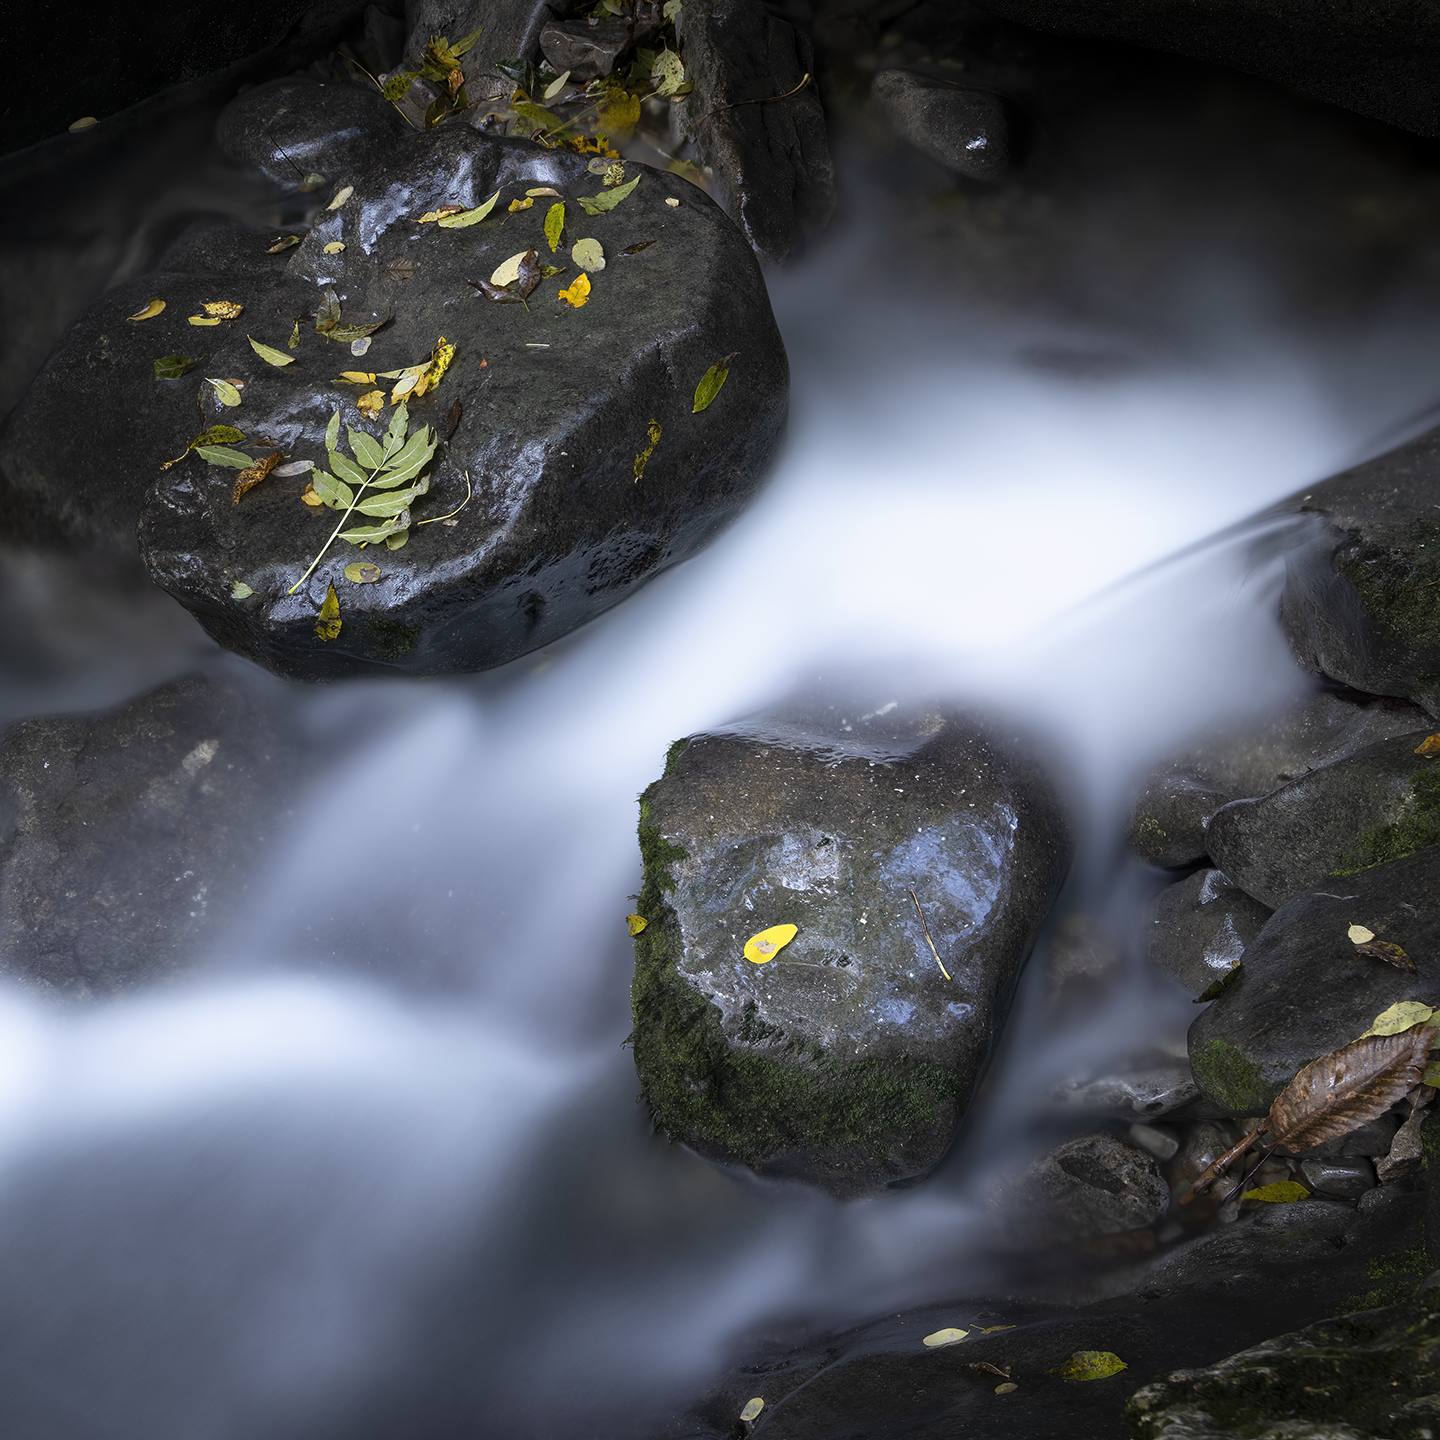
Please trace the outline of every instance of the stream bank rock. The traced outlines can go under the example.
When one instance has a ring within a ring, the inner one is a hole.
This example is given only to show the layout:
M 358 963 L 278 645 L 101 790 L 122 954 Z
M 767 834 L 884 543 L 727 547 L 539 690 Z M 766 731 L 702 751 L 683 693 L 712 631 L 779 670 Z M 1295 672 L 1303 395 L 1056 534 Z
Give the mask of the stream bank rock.
M 1311 488 L 1285 506 L 1296 513 L 1319 517 L 1311 539 L 1289 552 L 1281 615 L 1293 649 L 1305 667 L 1371 693 L 1409 697 L 1433 716 L 1440 716 L 1440 517 L 1435 499 L 1440 482 L 1440 429 Z
M 648 578 L 701 549 L 754 494 L 778 444 L 787 406 L 788 366 L 757 263 L 734 226 L 700 191 L 638 165 L 628 171 L 637 188 L 607 213 L 587 216 L 576 198 L 604 192 L 582 157 L 454 128 L 417 140 L 372 170 L 292 253 L 284 278 L 218 338 L 210 372 L 246 382 L 241 410 L 225 410 L 205 386 L 205 423 L 237 423 L 294 459 L 325 462 L 324 430 L 337 409 L 344 425 L 381 435 L 393 409 L 370 421 L 355 405 L 363 392 L 396 384 L 379 373 L 427 361 L 442 339 L 456 349 L 439 385 L 410 405 L 412 428 L 427 423 L 449 439 L 435 458 L 404 549 L 357 549 L 339 540 L 303 582 L 339 515 L 301 503 L 306 480 L 270 478 L 235 503 L 235 472 L 192 457 L 158 477 L 141 518 L 141 552 L 154 580 L 190 610 L 217 642 L 291 679 L 322 680 L 386 668 L 416 675 L 491 668 L 553 641 L 623 599 Z M 528 247 L 565 272 L 540 283 L 526 306 L 491 302 L 470 285 Z M 296 317 L 315 313 L 328 289 L 337 293 L 345 323 L 388 320 L 361 360 L 302 323 L 294 351 L 287 348 Z M 598 240 L 608 260 L 580 309 L 558 298 L 579 274 L 568 247 L 582 237 Z M 422 215 L 446 203 L 475 208 L 498 193 L 493 215 L 464 229 L 419 223 Z M 553 254 L 543 232 L 550 196 L 511 214 L 530 188 L 563 194 L 567 233 Z M 728 379 L 706 409 L 693 414 L 695 389 L 709 368 L 731 355 Z M 333 585 L 342 628 L 330 639 L 317 630 L 317 616 Z M 271 366 L 252 350 L 250 336 L 295 359 L 293 366 Z M 343 572 L 358 559 L 378 566 L 379 579 L 358 583 Z M 176 427 L 194 423 L 192 391 L 176 399 Z M 358 386 L 336 380 L 343 370 L 378 376 Z
M 1234 979 L 1192 1024 L 1189 1034 L 1190 1063 L 1203 1094 L 1236 1115 L 1261 1115 L 1301 1066 L 1359 1037 L 1382 1011 L 1399 1000 L 1431 1000 L 1440 993 L 1440 848 L 1428 848 L 1404 858 L 1317 885 L 1278 909 L 1248 949 Z M 1348 930 L 1357 924 L 1403 949 L 1418 969 L 1414 975 L 1359 951 Z
M 246 871 L 283 817 L 297 768 L 294 741 L 284 737 L 273 708 L 228 681 L 198 674 L 178 679 L 109 713 L 22 720 L 0 736 L 0 943 L 4 973 L 80 1000 L 110 994 L 177 972 L 243 895 Z
M 1239 887 L 1262 903 L 1275 909 L 1326 877 L 1339 877 L 1440 843 L 1440 743 L 1433 758 L 1421 753 L 1429 732 L 1422 730 L 1368 747 L 1347 758 L 1316 769 L 1262 798 L 1231 802 L 1213 815 L 1206 834 L 1210 854 Z
M 895 133 L 942 166 L 979 181 L 998 181 L 1007 175 L 1013 164 L 1011 129 L 1005 103 L 1000 97 L 987 91 L 961 87 L 932 77 L 898 69 L 881 70 L 871 85 L 874 102 Z
M 1234 885 L 1222 870 L 1204 867 L 1160 893 L 1152 907 L 1146 939 L 1146 956 L 1197 996 L 1237 965 L 1273 911 Z
M 658 1126 L 710 1159 L 742 1162 L 763 1175 L 806 1180 L 848 1199 L 918 1179 L 944 1155 L 1005 1018 L 1014 982 L 1068 866 L 1069 840 L 1056 797 L 1038 768 L 1012 741 L 975 719 L 919 707 L 862 720 L 816 706 L 678 742 L 641 802 L 640 842 L 645 865 L 633 995 L 635 1063 Z M 751 936 L 784 923 L 799 933 L 766 964 L 747 961 L 742 950 Z

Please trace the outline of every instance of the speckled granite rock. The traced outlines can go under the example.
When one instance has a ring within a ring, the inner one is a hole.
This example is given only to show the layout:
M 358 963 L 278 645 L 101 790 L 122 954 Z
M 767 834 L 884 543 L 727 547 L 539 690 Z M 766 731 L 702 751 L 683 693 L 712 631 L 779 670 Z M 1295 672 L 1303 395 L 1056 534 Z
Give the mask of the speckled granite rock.
M 853 722 L 837 707 L 813 706 L 678 743 L 642 801 L 641 844 L 646 866 L 633 996 L 635 1062 L 658 1125 L 708 1157 L 744 1162 L 763 1174 L 809 1180 L 843 1196 L 868 1194 L 924 1174 L 945 1152 L 1002 1024 L 1016 977 L 1066 869 L 1069 843 L 1055 796 L 1037 767 L 1011 739 L 974 720 L 920 707 Z M 749 936 L 784 922 L 800 927 L 795 939 L 766 964 L 752 964 L 741 951 Z
M 1145 938 L 1147 957 L 1198 995 L 1238 963 L 1273 911 L 1231 883 L 1223 871 L 1207 867 L 1168 887 L 1155 900 Z

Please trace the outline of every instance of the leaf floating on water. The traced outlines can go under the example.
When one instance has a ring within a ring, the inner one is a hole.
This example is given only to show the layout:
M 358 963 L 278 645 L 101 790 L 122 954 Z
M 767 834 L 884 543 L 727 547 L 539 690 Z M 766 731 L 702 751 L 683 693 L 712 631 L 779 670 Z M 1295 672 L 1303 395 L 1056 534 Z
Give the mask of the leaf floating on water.
M 353 562 L 344 568 L 344 576 L 355 584 L 367 584 L 377 582 L 381 577 L 381 569 L 376 565 L 369 562 Z
M 341 208 L 354 192 L 354 186 L 347 185 L 338 192 L 326 207 L 329 212 Z
M 246 470 L 255 463 L 254 458 L 242 451 L 224 446 L 195 444 L 192 449 L 209 464 Z
M 158 379 L 177 379 L 183 377 L 198 363 L 196 359 L 177 354 L 158 358 L 153 363 L 154 377 Z
M 574 308 L 579 308 L 588 302 L 591 288 L 588 275 L 582 272 L 572 283 L 569 287 L 562 289 L 558 292 L 558 298 Z
M 232 584 L 230 593 L 233 599 L 242 600 L 250 597 L 255 593 L 252 587 L 242 581 L 237 580 Z
M 278 450 L 250 465 L 237 477 L 232 494 L 232 504 L 238 504 L 241 498 L 263 480 L 279 463 L 284 457 Z
M 217 326 L 222 323 L 219 317 L 208 317 L 197 315 L 188 317 L 188 322 L 193 326 L 202 327 Z
M 1427 757 L 1440 756 L 1440 733 L 1435 733 L 1427 736 L 1413 753 Z
M 372 418 L 384 408 L 385 402 L 385 395 L 382 390 L 374 389 L 360 396 L 355 402 L 358 410 L 368 418 Z
M 707 409 L 713 402 L 726 382 L 731 362 L 737 357 L 737 351 L 718 361 L 705 372 L 698 383 L 695 391 L 692 413 L 699 413 Z
M 621 252 L 622 255 L 629 256 L 637 254 L 654 244 L 655 240 L 645 240 L 631 245 L 625 248 Z
M 1381 960 L 1401 970 L 1411 974 L 1418 974 L 1417 968 L 1401 946 L 1392 942 L 1376 939 L 1358 946 L 1356 953 Z
M 216 396 L 224 406 L 232 408 L 237 407 L 241 404 L 241 396 L 237 387 L 227 380 L 207 377 L 207 383 L 213 387 Z
M 347 248 L 344 242 L 338 241 L 332 241 L 324 245 L 323 252 L 328 255 L 333 255 L 343 252 Z
M 1258 1187 L 1243 1193 L 1240 1199 L 1272 1203 L 1289 1203 L 1309 1199 L 1311 1194 L 1307 1187 L 1295 1181 L 1284 1181 Z
M 629 914 L 626 918 L 628 932 L 632 937 L 637 936 L 647 928 L 648 922 L 646 918 L 638 914 Z
M 256 354 L 272 366 L 284 367 L 295 363 L 295 357 L 287 355 L 280 351 L 256 341 L 253 337 L 247 336 L 250 344 Z
M 746 1423 L 752 1423 L 760 1414 L 764 1407 L 764 1401 L 762 1397 L 754 1397 L 747 1402 L 740 1413 L 740 1420 Z
M 1374 1019 L 1371 1026 L 1360 1038 L 1364 1039 L 1372 1035 L 1385 1036 L 1401 1034 L 1415 1025 L 1428 1022 L 1435 1013 L 1431 1006 L 1419 1001 L 1408 1000 L 1394 1003 Z
M 203 303 L 202 308 L 208 316 L 216 317 L 222 319 L 232 319 L 238 317 L 243 311 L 244 306 L 239 303 L 230 301 L 211 301 Z
M 273 254 L 281 252 L 300 243 L 301 237 L 294 235 L 280 237 L 272 246 L 268 247 L 267 253 Z
M 498 201 L 501 192 L 498 190 L 489 200 L 470 210 L 438 216 L 438 223 L 441 228 L 465 228 L 478 223 L 488 217 Z
M 946 1346 L 956 1343 L 965 1338 L 968 1333 L 966 1330 L 952 1327 L 939 1330 L 923 1337 L 922 1344 L 927 1347 L 934 1348 Z
M 566 210 L 563 200 L 549 207 L 544 224 L 544 233 L 552 254 L 558 250 L 564 231 Z
M 604 269 L 606 263 L 602 247 L 598 241 L 592 238 L 585 238 L 575 241 L 571 250 L 571 257 L 582 270 L 593 273 Z
M 595 196 L 577 197 L 581 208 L 591 217 L 612 211 L 620 202 L 631 194 L 640 182 L 641 177 L 637 176 L 632 181 L 615 188 L 603 190 Z
M 798 927 L 792 924 L 783 924 L 770 927 L 754 935 L 745 943 L 743 952 L 746 959 L 757 964 L 766 963 L 798 934 Z
M 141 309 L 127 318 L 132 321 L 143 321 L 159 315 L 166 307 L 166 302 L 156 297 L 151 297 Z
M 1064 1365 L 1048 1372 L 1068 1381 L 1093 1381 L 1110 1377 L 1129 1367 L 1114 1352 L 1092 1351 L 1079 1351 L 1074 1353 Z
M 1353 924 L 1348 928 L 1347 936 L 1357 946 L 1367 943 L 1375 939 L 1374 932 L 1359 924 Z
M 330 641 L 337 638 L 342 628 L 342 622 L 338 597 L 332 584 L 328 589 L 326 597 L 318 614 L 314 629 L 316 636 L 323 641 Z

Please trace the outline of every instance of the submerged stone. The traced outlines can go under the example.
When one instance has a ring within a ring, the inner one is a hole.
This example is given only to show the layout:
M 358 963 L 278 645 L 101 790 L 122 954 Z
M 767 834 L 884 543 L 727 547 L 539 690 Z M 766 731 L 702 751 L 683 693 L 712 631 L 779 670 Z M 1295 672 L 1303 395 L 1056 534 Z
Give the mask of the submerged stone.
M 203 421 L 231 423 L 292 459 L 326 462 L 325 427 L 338 409 L 344 426 L 381 435 L 394 410 L 369 419 L 355 402 L 375 388 L 388 400 L 397 381 L 378 374 L 429 360 L 442 339 L 456 350 L 440 384 L 410 404 L 411 426 L 430 425 L 447 440 L 433 462 L 403 550 L 337 542 L 301 584 L 341 513 L 301 503 L 306 480 L 269 478 L 235 504 L 235 472 L 193 457 L 158 478 L 143 513 L 140 545 L 150 573 L 222 644 L 291 679 L 320 680 L 382 668 L 425 675 L 490 668 L 559 638 L 709 542 L 755 492 L 777 447 L 787 407 L 788 368 L 759 269 L 738 231 L 700 191 L 638 166 L 629 170 L 638 187 L 607 213 L 587 216 L 577 200 L 603 191 L 582 157 L 447 128 L 390 156 L 294 250 L 285 275 L 218 344 L 208 372 L 245 380 L 243 408 L 226 412 L 206 386 Z M 541 282 L 525 305 L 491 302 L 472 285 L 527 248 L 565 272 Z M 320 335 L 309 321 L 331 288 L 347 323 L 385 321 L 361 359 Z M 579 273 L 567 251 L 577 238 L 596 238 L 609 260 L 580 309 L 559 298 Z M 552 196 L 511 215 L 507 206 L 535 187 L 560 190 L 568 210 L 565 242 L 552 254 L 542 230 Z M 492 217 L 465 228 L 442 228 L 420 216 L 448 203 L 475 208 L 499 193 Z M 733 355 L 727 381 L 707 409 L 693 414 L 694 389 L 709 367 Z M 317 615 L 334 586 L 341 628 L 331 639 L 317 633 Z M 379 566 L 379 580 L 358 585 L 343 572 L 358 559 Z M 252 351 L 251 336 L 297 362 L 277 368 Z M 193 420 L 192 389 L 172 402 Z M 303 317 L 295 350 L 287 347 L 297 316 Z
M 1014 982 L 1066 870 L 1070 845 L 1056 797 L 1038 768 L 1014 743 L 974 719 L 923 709 L 852 719 L 818 706 L 692 738 L 673 747 L 664 774 L 643 795 L 640 831 L 646 878 L 638 909 L 650 924 L 637 938 L 633 996 L 635 1062 L 657 1124 L 713 1160 L 739 1161 L 766 1175 L 807 1180 L 844 1197 L 864 1195 L 923 1176 L 945 1153 L 1004 1020 Z M 794 938 L 763 965 L 744 958 L 747 939 L 782 923 L 798 927 Z
M 1273 912 L 1232 883 L 1223 871 L 1206 867 L 1166 888 L 1154 901 L 1145 938 L 1147 957 L 1198 996 L 1233 969 Z
M 1004 100 L 990 92 L 963 87 L 904 70 L 892 69 L 879 72 L 872 85 L 872 95 L 878 109 L 900 137 L 941 165 L 975 180 L 993 181 L 1001 179 L 1010 171 L 1013 160 L 1009 121 Z
M 1277 910 L 1248 949 L 1235 979 L 1189 1028 L 1190 1063 L 1202 1092 L 1235 1114 L 1260 1115 L 1301 1067 L 1361 1036 L 1381 1012 L 1400 1000 L 1433 1001 L 1440 993 L 1440 847 L 1315 886 Z M 1381 939 L 1401 946 L 1418 969 L 1415 975 L 1361 952 L 1348 933 L 1352 925 L 1361 925 Z

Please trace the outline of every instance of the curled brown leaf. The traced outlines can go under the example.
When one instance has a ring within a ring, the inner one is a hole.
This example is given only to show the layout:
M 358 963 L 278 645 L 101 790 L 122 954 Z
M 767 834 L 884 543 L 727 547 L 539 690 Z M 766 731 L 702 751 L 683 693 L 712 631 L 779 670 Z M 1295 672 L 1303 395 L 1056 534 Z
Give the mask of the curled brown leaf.
M 1395 943 L 1377 939 L 1356 946 L 1356 953 L 1381 960 L 1401 970 L 1411 974 L 1418 974 L 1417 969 L 1402 947 Z
M 283 453 L 277 450 L 240 472 L 236 480 L 232 494 L 232 503 L 238 504 L 241 498 L 263 480 L 283 459 Z

